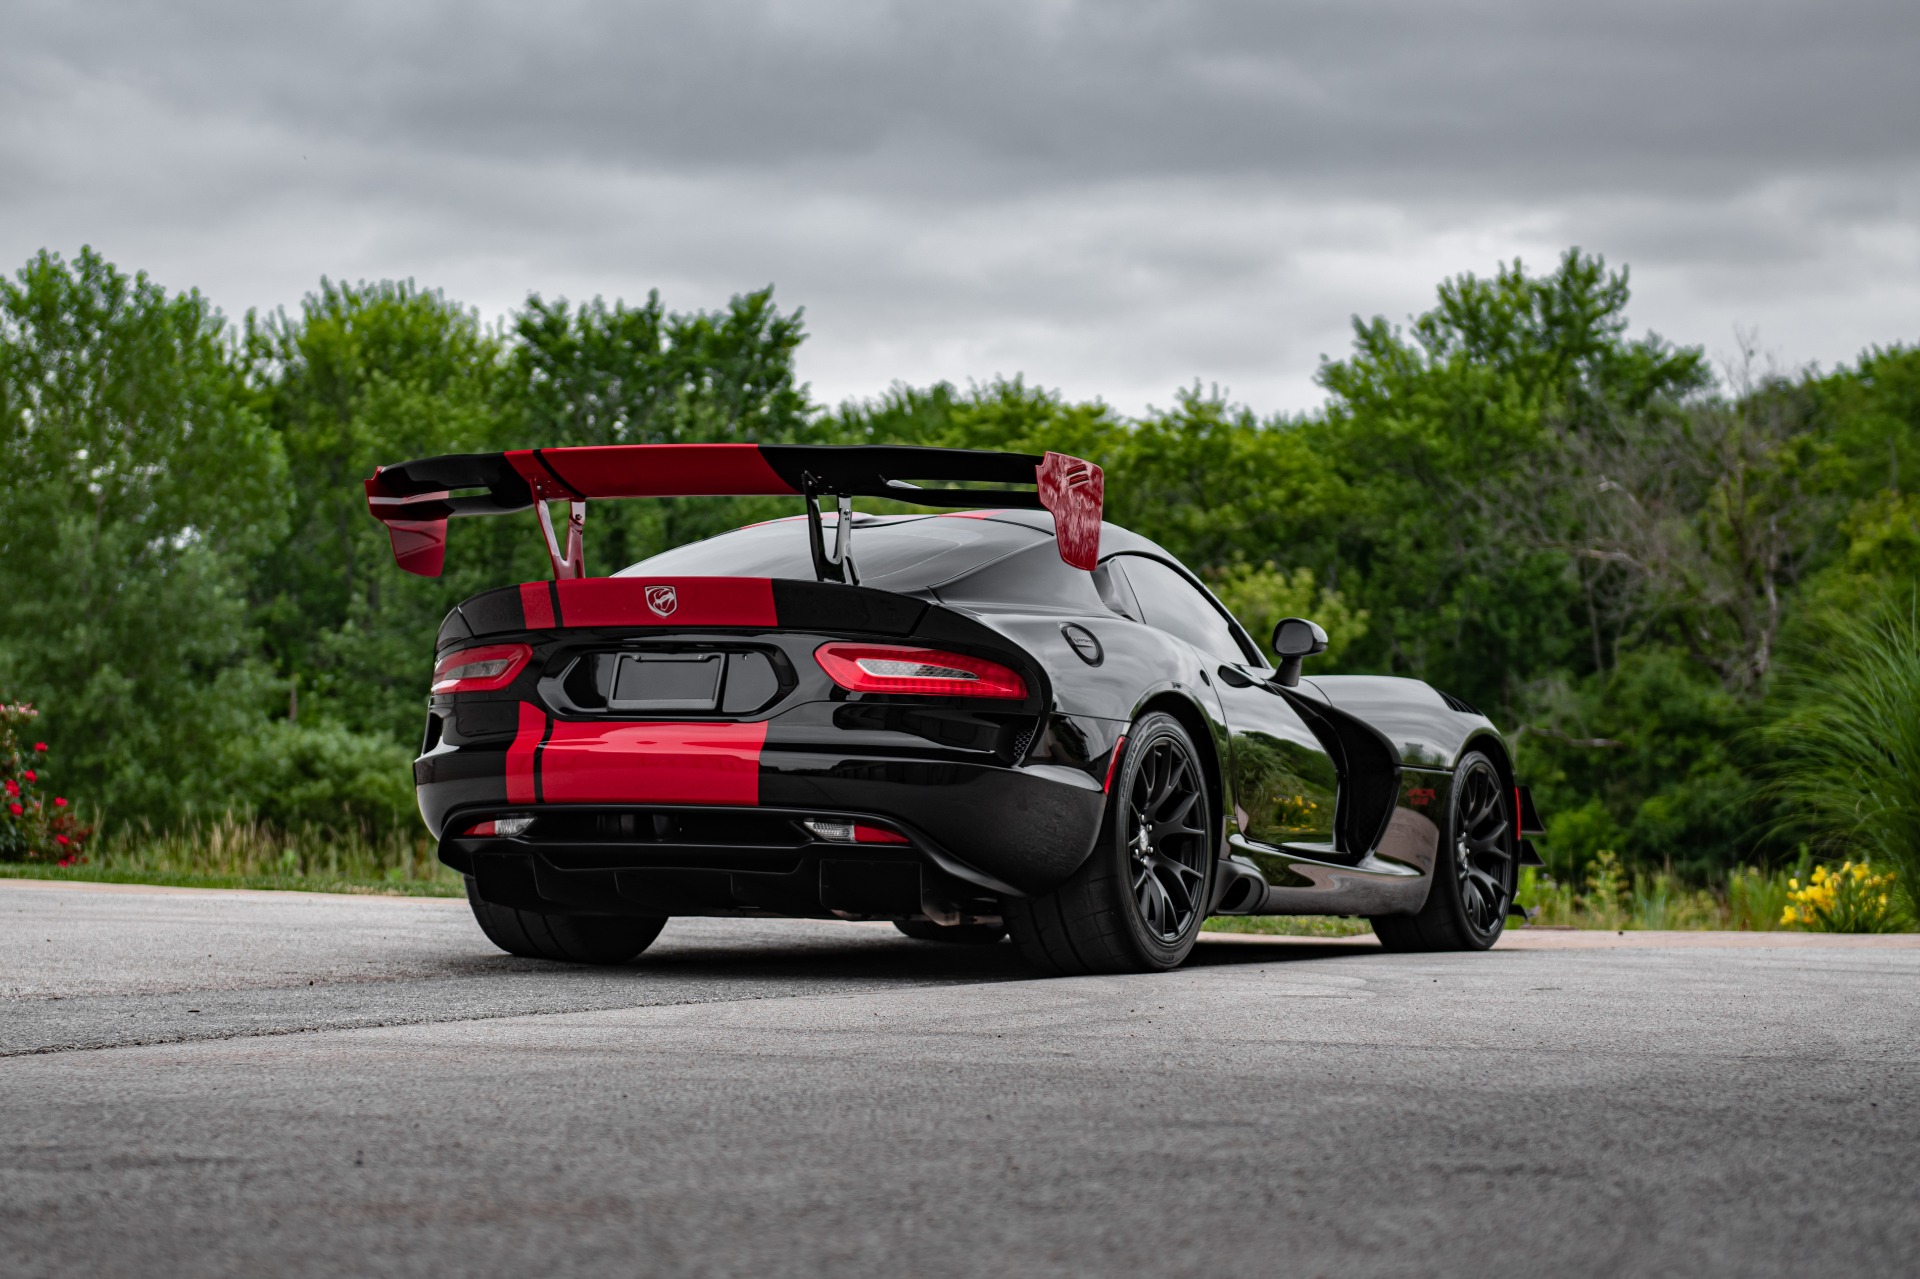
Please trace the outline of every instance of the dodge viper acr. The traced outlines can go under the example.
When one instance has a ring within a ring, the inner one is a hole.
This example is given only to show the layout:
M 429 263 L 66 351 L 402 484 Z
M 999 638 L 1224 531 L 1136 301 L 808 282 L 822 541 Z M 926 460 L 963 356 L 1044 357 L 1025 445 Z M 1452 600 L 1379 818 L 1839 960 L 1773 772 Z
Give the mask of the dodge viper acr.
M 1473 707 L 1414 679 L 1302 674 L 1326 637 L 1308 618 L 1278 624 L 1271 660 L 1197 577 L 1155 543 L 1102 520 L 1103 474 L 1078 458 L 883 446 L 629 445 L 438 457 L 382 468 L 366 484 L 371 512 L 388 526 L 401 568 L 438 575 L 450 517 L 535 510 L 555 576 L 482 593 L 456 606 L 441 625 L 416 782 L 421 811 L 489 939 L 513 954 L 596 964 L 631 960 L 677 915 L 888 919 L 914 939 L 981 943 L 1010 936 L 1033 966 L 1054 973 L 1166 970 L 1183 962 L 1210 914 L 1361 915 L 1390 949 L 1486 949 L 1501 935 L 1538 820 L 1499 732 Z M 584 527 L 589 499 L 731 493 L 799 496 L 805 512 L 678 547 L 600 578 L 585 574 Z M 856 515 L 853 497 L 882 497 L 932 511 Z

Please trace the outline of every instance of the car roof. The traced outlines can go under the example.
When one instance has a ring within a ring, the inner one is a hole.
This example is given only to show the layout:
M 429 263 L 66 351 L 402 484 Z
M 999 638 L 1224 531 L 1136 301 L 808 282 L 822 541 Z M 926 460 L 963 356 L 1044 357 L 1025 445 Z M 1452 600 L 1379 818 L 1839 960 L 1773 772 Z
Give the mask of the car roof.
M 897 515 L 855 515 L 852 527 L 853 560 L 862 585 L 893 591 L 927 590 L 1039 544 L 1054 541 L 1054 518 L 1044 511 L 988 510 Z M 811 580 L 815 577 L 804 516 L 794 516 L 744 527 L 665 551 L 620 570 L 615 576 L 749 576 Z M 1101 523 L 1102 557 L 1121 552 L 1145 553 L 1173 560 L 1159 545 L 1115 524 Z M 1055 558 L 1051 562 L 1063 572 L 1077 572 Z M 825 522 L 832 526 L 836 517 L 829 513 Z

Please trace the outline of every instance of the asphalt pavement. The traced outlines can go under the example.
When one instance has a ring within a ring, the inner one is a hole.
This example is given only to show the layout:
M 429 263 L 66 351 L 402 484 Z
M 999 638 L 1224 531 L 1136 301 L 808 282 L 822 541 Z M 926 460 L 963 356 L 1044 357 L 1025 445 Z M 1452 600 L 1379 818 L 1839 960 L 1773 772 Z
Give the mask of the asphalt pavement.
M 962 948 L 905 940 L 884 924 L 676 920 L 640 961 L 612 971 L 567 968 L 498 955 L 456 901 L 129 889 L 0 881 L 0 1275 L 1486 1275 L 1915 1275 L 1920 1263 L 1920 939 L 1522 933 L 1486 955 L 1389 956 L 1367 939 L 1344 942 L 1206 940 L 1188 969 L 1156 977 L 1028 979 L 1007 946 Z

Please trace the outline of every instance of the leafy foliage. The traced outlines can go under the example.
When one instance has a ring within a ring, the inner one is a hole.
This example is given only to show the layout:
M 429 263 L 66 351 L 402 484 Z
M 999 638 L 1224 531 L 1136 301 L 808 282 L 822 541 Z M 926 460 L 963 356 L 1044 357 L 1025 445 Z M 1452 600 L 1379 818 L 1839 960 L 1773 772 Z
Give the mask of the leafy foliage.
M 248 557 L 276 535 L 284 518 L 285 470 L 277 442 L 256 413 L 237 374 L 230 337 L 218 313 L 197 292 L 171 296 L 144 276 L 128 277 L 89 250 L 70 263 L 44 252 L 0 286 L 0 461 L 8 480 L 0 489 L 0 687 L 45 709 L 43 735 L 60 743 L 73 777 L 119 810 L 174 816 L 219 797 L 225 779 L 203 764 L 253 725 L 262 688 L 272 677 L 246 626 Z
M 1894 896 L 1897 876 L 1891 871 L 1876 871 L 1871 864 L 1845 861 L 1838 867 L 1816 866 L 1804 888 L 1796 877 L 1789 881 L 1788 904 L 1782 912 L 1782 924 L 1814 931 L 1838 933 L 1883 933 L 1903 931 L 1908 927 Z
M 378 465 L 407 457 L 527 445 L 711 440 L 894 443 L 1077 453 L 1107 469 L 1109 514 L 1197 568 L 1258 637 L 1289 613 L 1319 619 L 1332 645 L 1313 667 L 1416 675 L 1483 707 L 1510 732 L 1549 824 L 1554 890 L 1647 920 L 1700 913 L 1699 884 L 1725 881 L 1725 911 L 1784 910 L 1771 879 L 1732 868 L 1802 858 L 1801 844 L 1895 866 L 1910 884 L 1917 759 L 1900 754 L 1911 636 L 1874 609 L 1920 575 L 1920 502 L 1902 489 L 1920 470 L 1920 349 L 1874 347 L 1853 367 L 1793 376 L 1755 373 L 1750 360 L 1717 379 L 1699 350 L 1630 331 L 1628 274 L 1576 248 L 1540 274 L 1518 262 L 1441 282 L 1432 308 L 1402 324 L 1356 318 L 1352 351 L 1318 370 L 1329 399 L 1318 413 L 1264 418 L 1197 384 L 1136 419 L 1011 377 L 973 386 L 898 386 L 873 400 L 820 409 L 795 375 L 804 319 L 759 289 L 710 311 L 534 297 L 497 329 L 439 293 L 407 283 L 321 284 L 299 309 L 229 327 L 204 299 L 123 274 L 95 254 L 35 256 L 0 294 L 0 687 L 41 704 L 74 786 L 121 823 L 343 832 L 373 848 L 412 829 L 408 768 L 434 629 L 447 607 L 479 589 L 547 572 L 530 518 L 455 522 L 445 578 L 424 581 L 396 572 L 358 483 Z M 782 498 L 596 504 L 588 532 L 594 572 L 796 506 Z
M 1904 893 L 1920 882 L 1920 710 L 1920 602 L 1910 593 L 1885 599 L 1866 614 L 1830 614 L 1823 622 L 1819 644 L 1782 684 L 1782 712 L 1765 730 L 1777 750 L 1771 780 L 1781 804 L 1782 820 L 1793 832 L 1807 835 L 1820 851 L 1896 868 Z

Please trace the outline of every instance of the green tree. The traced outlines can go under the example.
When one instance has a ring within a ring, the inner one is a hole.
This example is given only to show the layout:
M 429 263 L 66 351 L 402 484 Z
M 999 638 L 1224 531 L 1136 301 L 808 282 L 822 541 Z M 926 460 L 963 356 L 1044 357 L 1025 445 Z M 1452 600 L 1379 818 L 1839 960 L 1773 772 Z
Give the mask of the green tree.
M 1657 336 L 1627 337 L 1628 274 L 1575 249 L 1547 276 L 1531 276 L 1518 260 L 1488 280 L 1467 274 L 1441 284 L 1436 308 L 1415 319 L 1409 334 L 1379 318 L 1355 322 L 1354 352 L 1345 360 L 1323 364 L 1318 377 L 1330 396 L 1327 412 L 1312 431 L 1353 492 L 1337 528 L 1340 557 L 1358 580 L 1342 575 L 1341 587 L 1372 614 L 1370 657 L 1383 668 L 1421 674 L 1484 706 L 1511 709 L 1522 683 L 1542 672 L 1585 663 L 1582 574 L 1565 554 L 1542 546 L 1514 524 L 1509 504 L 1532 484 L 1536 461 L 1554 446 L 1554 423 L 1589 431 L 1622 414 L 1656 412 L 1706 388 L 1711 376 L 1698 349 L 1672 347 Z
M 0 450 L 8 480 L 0 489 L 0 686 L 44 707 L 43 730 L 69 774 L 62 784 L 88 795 L 114 816 L 169 820 L 195 808 L 217 807 L 229 797 L 228 750 L 257 727 L 267 672 L 255 658 L 245 602 L 246 559 L 278 536 L 285 472 L 277 440 L 253 408 L 234 366 L 229 332 L 217 311 L 196 292 L 171 295 L 144 275 L 127 276 L 88 248 L 70 262 L 44 250 L 0 286 Z
M 533 295 L 515 319 L 500 401 L 505 437 L 516 446 L 707 442 L 776 442 L 797 440 L 807 432 L 812 411 L 805 386 L 797 381 L 793 359 L 805 337 L 802 311 L 782 313 L 768 288 L 736 296 L 720 311 L 669 312 L 655 290 L 640 307 L 596 299 L 578 306 Z M 726 499 L 665 499 L 656 501 L 600 504 L 592 512 L 588 542 L 591 572 L 609 572 L 651 554 L 759 518 L 790 513 L 791 503 Z
M 259 414 L 273 429 L 287 460 L 290 499 L 285 534 L 260 550 L 255 581 L 256 612 L 271 657 L 288 683 L 288 716 L 304 713 L 403 742 L 417 734 L 435 630 L 451 605 L 488 586 L 540 575 L 531 521 L 509 531 L 505 521 L 457 520 L 451 529 L 446 576 L 423 580 L 395 569 L 384 529 L 368 515 L 362 483 L 379 466 L 418 457 L 501 447 L 499 397 L 505 360 L 501 339 L 483 327 L 474 312 L 409 282 L 348 285 L 323 281 L 293 319 L 283 312 L 248 324 L 249 373 Z

